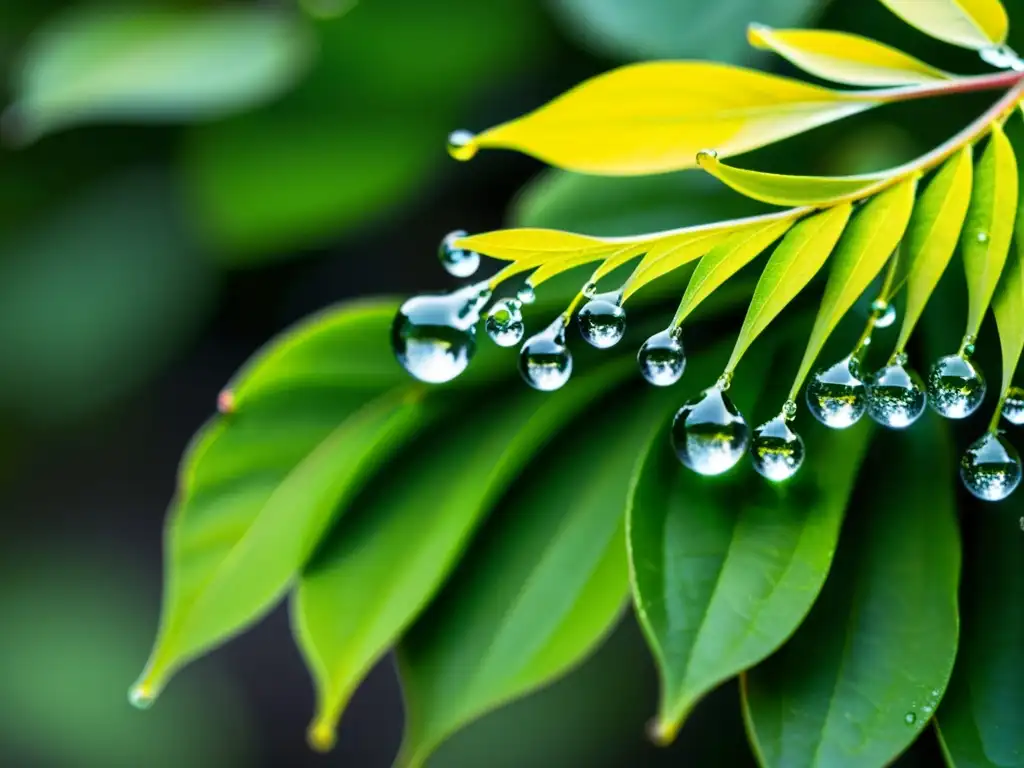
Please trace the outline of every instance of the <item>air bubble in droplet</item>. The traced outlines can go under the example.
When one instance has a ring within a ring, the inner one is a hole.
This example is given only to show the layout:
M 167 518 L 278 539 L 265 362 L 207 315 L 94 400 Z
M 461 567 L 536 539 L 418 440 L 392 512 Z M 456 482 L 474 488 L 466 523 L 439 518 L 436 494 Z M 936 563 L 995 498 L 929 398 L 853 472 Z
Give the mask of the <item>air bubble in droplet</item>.
M 560 315 L 548 328 L 527 340 L 521 349 L 519 359 L 519 370 L 525 381 L 534 388 L 543 391 L 553 391 L 563 386 L 569 380 L 572 370 L 572 357 L 565 344 L 565 319 Z
M 805 453 L 804 444 L 800 436 L 790 429 L 785 414 L 781 412 L 777 417 L 763 424 L 754 430 L 750 451 L 753 464 L 757 472 L 767 479 L 776 482 L 787 480 L 795 474 L 803 462 Z
M 884 426 L 896 429 L 906 428 L 919 418 L 926 407 L 927 395 L 924 385 L 918 374 L 911 369 L 905 367 L 905 363 L 894 359 L 891 364 L 875 373 L 871 378 L 867 386 L 867 410 L 872 419 Z
M 966 356 L 955 354 L 940 358 L 932 367 L 929 373 L 927 386 L 928 402 L 935 411 L 946 418 L 955 419 L 965 418 L 974 412 L 981 404 L 986 393 L 986 382 L 981 373 Z
M 675 415 L 671 432 L 672 444 L 679 458 L 684 465 L 700 474 L 708 476 L 723 474 L 740 461 L 749 443 L 750 433 L 749 427 L 726 393 L 716 386 L 704 391 L 701 396 L 684 404 Z
M 679 330 L 667 329 L 650 337 L 641 347 L 637 355 L 638 365 L 641 373 L 648 382 L 656 386 L 669 386 L 677 382 L 684 373 L 686 365 L 685 351 L 681 343 Z
M 517 298 L 522 304 L 529 305 L 534 303 L 536 296 L 533 286 L 528 281 L 517 291 Z
M 816 371 L 806 389 L 806 399 L 809 409 L 818 421 L 832 429 L 845 429 L 857 422 L 863 415 L 867 406 L 867 391 L 865 385 L 855 372 L 855 360 L 849 355 L 828 368 Z
M 525 328 L 522 316 L 521 304 L 515 297 L 498 301 L 490 310 L 485 321 L 485 329 L 490 339 L 499 346 L 510 347 L 519 344 L 523 339 Z
M 896 319 L 895 305 L 880 299 L 872 303 L 872 312 L 874 316 L 874 327 L 880 329 L 884 329 L 892 326 Z
M 467 232 L 460 230 L 449 233 L 442 241 L 438 250 L 438 258 L 445 270 L 454 277 L 465 278 L 473 275 L 480 266 L 480 257 L 478 253 L 456 247 L 455 242 L 468 236 Z
M 619 304 L 619 294 L 614 292 L 597 295 L 579 310 L 578 323 L 581 334 L 588 343 L 597 348 L 603 349 L 612 347 L 619 342 L 625 333 L 626 323 L 626 315 L 624 310 Z
M 1008 389 L 1002 409 L 1002 415 L 1006 420 L 1015 425 L 1019 425 L 1024 424 L 1024 389 L 1014 386 Z
M 442 383 L 452 380 L 465 370 L 475 351 L 475 336 L 480 310 L 490 296 L 486 283 L 479 283 L 445 295 L 420 296 L 407 300 L 401 307 L 392 326 L 392 346 L 398 361 L 414 377 L 427 383 Z
M 465 161 L 469 160 L 474 157 L 479 148 L 474 134 L 465 130 L 456 130 L 449 134 L 447 143 L 447 147 L 449 155 L 456 160 Z
M 998 501 L 1006 498 L 1014 491 L 1020 482 L 1022 471 L 1020 458 L 1015 448 L 999 433 L 988 432 L 968 447 L 960 462 L 960 474 L 963 484 L 971 494 L 980 499 L 990 501 Z

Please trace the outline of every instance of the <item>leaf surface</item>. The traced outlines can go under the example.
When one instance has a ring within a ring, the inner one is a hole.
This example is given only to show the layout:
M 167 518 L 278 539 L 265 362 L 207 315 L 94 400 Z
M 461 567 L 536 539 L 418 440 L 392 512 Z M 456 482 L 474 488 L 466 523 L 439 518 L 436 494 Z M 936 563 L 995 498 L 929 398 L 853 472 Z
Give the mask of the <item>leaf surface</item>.
M 898 0 L 880 0 L 891 10 L 910 25 L 933 37 L 964 48 L 981 49 L 1004 43 L 1008 32 L 1008 20 L 1006 11 L 1000 0 Z

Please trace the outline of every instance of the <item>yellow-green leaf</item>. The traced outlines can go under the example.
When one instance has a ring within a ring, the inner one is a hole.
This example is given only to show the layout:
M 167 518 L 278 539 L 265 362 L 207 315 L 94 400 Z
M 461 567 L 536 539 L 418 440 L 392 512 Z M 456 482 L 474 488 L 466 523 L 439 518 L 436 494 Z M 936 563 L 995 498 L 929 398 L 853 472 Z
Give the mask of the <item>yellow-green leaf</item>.
M 551 229 L 521 228 L 513 228 L 472 235 L 456 240 L 454 244 L 458 247 L 478 252 L 497 259 L 514 261 L 534 256 L 539 256 L 546 260 L 559 256 L 567 256 L 609 247 L 607 240 Z
M 728 364 L 727 371 L 733 371 L 753 341 L 796 296 L 819 271 L 834 248 L 848 221 L 852 210 L 851 204 L 844 203 L 817 214 L 800 222 L 789 231 L 769 260 L 759 280 Z
M 702 257 L 713 248 L 729 238 L 737 229 L 719 229 L 704 232 L 697 236 L 667 243 L 660 243 L 649 251 L 637 266 L 627 282 L 623 292 L 623 301 L 627 300 L 642 287 L 647 285 L 683 265 Z
M 1018 175 L 1016 159 L 1011 145 L 1001 127 L 995 125 L 992 130 L 990 141 L 977 164 L 974 187 L 961 237 L 969 300 L 966 336 L 976 336 L 989 306 L 1009 251 L 1018 201 Z
M 1006 265 L 992 303 L 999 333 L 1002 353 L 1003 392 L 1010 386 L 1024 346 L 1024 239 L 1024 210 L 1017 209 L 1015 232 L 1016 248 Z
M 824 206 L 841 200 L 854 199 L 864 196 L 881 183 L 901 173 L 900 168 L 875 173 L 851 176 L 804 176 L 768 173 L 733 167 L 723 164 L 713 153 L 702 152 L 697 155 L 697 163 L 704 170 L 747 197 L 774 204 L 788 206 Z
M 968 145 L 945 163 L 932 179 L 919 199 L 911 218 L 901 252 L 901 257 L 906 263 L 905 276 L 907 295 L 903 321 L 896 347 L 896 351 L 902 351 L 954 252 L 966 215 L 971 193 L 973 169 L 972 162 L 972 148 Z
M 843 235 L 836 252 L 820 308 L 795 381 L 794 389 L 799 389 L 828 337 L 840 320 L 881 270 L 899 243 L 908 225 L 914 203 L 916 179 L 910 178 L 883 192 L 866 204 L 853 220 Z
M 980 49 L 1005 43 L 1008 30 L 1008 20 L 1006 12 L 1000 0 L 880 0 L 891 10 L 910 25 L 933 37 L 964 48 Z
M 878 104 L 869 93 L 844 93 L 782 77 L 717 63 L 672 61 L 632 64 L 588 80 L 533 112 L 485 131 L 474 139 L 462 154 L 470 156 L 479 147 L 514 149 L 566 169 L 605 175 L 635 175 L 665 172 L 694 166 L 697 151 L 710 147 L 726 157 L 763 146 L 865 110 Z
M 948 74 L 892 47 L 858 35 L 826 30 L 777 30 L 758 24 L 751 24 L 748 29 L 748 41 L 755 47 L 774 51 L 797 67 L 819 78 L 849 85 L 873 87 L 924 84 L 949 78 Z

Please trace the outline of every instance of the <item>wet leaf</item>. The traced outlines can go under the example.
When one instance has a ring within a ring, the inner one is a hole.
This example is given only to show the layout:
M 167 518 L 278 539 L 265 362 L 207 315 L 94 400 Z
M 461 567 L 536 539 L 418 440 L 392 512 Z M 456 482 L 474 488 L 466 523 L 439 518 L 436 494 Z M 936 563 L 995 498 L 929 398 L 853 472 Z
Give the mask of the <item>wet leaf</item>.
M 1005 42 L 1008 30 L 1008 20 L 1006 12 L 1000 0 L 929 0 L 925 2 L 918 0 L 880 0 L 891 10 L 909 24 L 933 37 L 958 46 L 975 49 L 982 49 Z
M 907 434 L 877 434 L 862 475 L 873 480 L 859 485 L 841 534 L 838 553 L 827 581 L 810 614 L 790 641 L 769 659 L 745 674 L 744 715 L 761 764 L 769 768 L 834 766 L 874 768 L 889 763 L 912 742 L 927 725 L 949 680 L 957 645 L 957 587 L 961 562 L 952 473 L 936 470 L 954 465 L 945 424 L 932 415 Z
M 993 299 L 993 309 L 999 333 L 1002 353 L 1003 392 L 1011 385 L 1024 345 L 1024 249 L 1021 237 L 1024 233 L 1024 213 L 1018 210 L 1017 221 L 1016 253 L 1011 254 Z

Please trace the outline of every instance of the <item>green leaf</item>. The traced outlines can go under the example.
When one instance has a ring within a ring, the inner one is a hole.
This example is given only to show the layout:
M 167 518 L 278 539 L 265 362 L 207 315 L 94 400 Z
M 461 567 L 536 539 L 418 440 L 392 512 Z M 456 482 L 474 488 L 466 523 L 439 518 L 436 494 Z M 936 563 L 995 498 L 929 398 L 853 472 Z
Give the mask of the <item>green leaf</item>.
M 800 221 L 787 233 L 767 263 L 756 288 L 727 367 L 730 371 L 734 369 L 743 355 L 756 338 L 814 277 L 824 264 L 840 237 L 850 217 L 852 206 L 847 202 Z
M 375 483 L 357 505 L 360 513 L 340 522 L 301 577 L 293 605 L 295 635 L 317 687 L 317 718 L 310 731 L 310 743 L 323 750 L 333 743 L 333 730 L 355 688 L 378 659 L 393 645 L 433 597 L 456 564 L 474 530 L 541 445 L 617 381 L 633 371 L 631 361 L 623 360 L 587 377 L 576 379 L 554 394 L 543 395 L 521 389 L 503 400 L 500 408 L 485 420 L 473 414 L 465 403 L 445 426 L 396 459 L 402 470 L 401 482 Z M 424 501 L 430 499 L 430 514 L 425 514 Z
M 995 509 L 973 501 L 965 511 L 966 530 L 964 578 L 961 590 L 961 641 L 953 676 L 937 716 L 939 733 L 949 768 L 1015 768 L 1024 765 L 1024 667 L 1020 662 L 1020 652 L 1024 645 L 1024 623 L 1021 619 L 1021 606 L 1024 602 L 1024 551 L 1021 547 L 1018 519 L 1024 517 L 1019 495 Z
M 972 147 L 968 145 L 945 163 L 932 179 L 918 201 L 909 223 L 900 256 L 906 265 L 904 272 L 907 293 L 904 318 L 896 346 L 897 351 L 902 351 L 950 260 L 953 255 L 967 212 L 971 194 L 973 170 L 972 163 Z
M 957 588 L 960 566 L 960 546 L 956 526 L 951 447 L 945 425 L 935 416 L 922 420 L 910 435 L 878 435 L 862 476 L 874 480 L 860 485 L 841 535 L 839 550 L 827 582 L 805 623 L 780 651 L 745 675 L 744 713 L 754 745 L 765 768 L 814 767 L 874 768 L 889 763 L 925 729 L 949 679 L 957 646 Z
M 16 128 L 27 140 L 67 125 L 110 120 L 151 121 L 208 119 L 243 110 L 278 95 L 292 85 L 305 69 L 311 54 L 311 35 L 299 16 L 251 7 L 183 11 L 147 8 L 79 9 L 64 15 L 40 31 L 23 54 L 14 87 Z
M 796 389 L 804 381 L 829 336 L 841 319 L 879 273 L 898 245 L 907 227 L 914 204 L 916 177 L 901 182 L 871 199 L 856 215 L 844 233 L 836 250 L 822 301 L 796 379 Z
M 1024 249 L 1024 245 L 1021 241 L 1021 235 L 1024 235 L 1024 213 L 1018 212 L 1017 241 L 1017 252 L 1011 256 L 1009 262 L 1004 271 L 993 300 L 993 308 L 999 332 L 1002 354 L 1003 392 L 1011 385 L 1024 345 Z
M 976 337 L 988 308 L 1009 251 L 1017 211 L 1018 191 L 1018 170 L 1013 148 L 1002 129 L 996 124 L 992 129 L 990 141 L 977 164 L 974 187 L 961 239 L 968 289 L 969 305 L 966 335 Z
M 489 711 L 560 676 L 587 656 L 617 622 L 629 591 L 624 535 L 624 514 L 627 492 L 637 453 L 652 439 L 655 425 L 667 414 L 665 392 L 620 392 L 534 460 L 513 487 L 447 587 L 401 642 L 399 657 L 407 710 L 407 732 L 400 765 L 419 766 L 452 733 Z
M 1000 0 L 932 0 L 925 2 L 918 0 L 880 0 L 891 10 L 909 24 L 931 36 L 955 45 L 975 49 L 985 49 L 1005 42 L 1008 30 L 1007 14 Z

